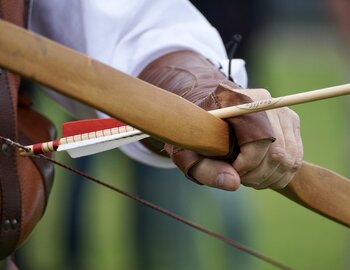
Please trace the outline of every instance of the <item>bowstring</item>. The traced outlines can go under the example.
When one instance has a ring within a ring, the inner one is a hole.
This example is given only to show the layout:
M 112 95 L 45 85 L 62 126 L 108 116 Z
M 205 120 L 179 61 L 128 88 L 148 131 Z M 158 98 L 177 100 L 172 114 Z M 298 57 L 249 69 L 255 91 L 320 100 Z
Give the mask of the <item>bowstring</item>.
M 214 231 L 210 230 L 187 219 L 170 211 L 160 207 L 159 206 L 139 197 L 114 186 L 103 181 L 71 167 L 55 160 L 45 155 L 44 154 L 30 156 L 32 157 L 44 159 L 52 163 L 65 169 L 81 176 L 85 179 L 105 187 L 126 197 L 136 202 L 154 210 L 175 220 L 191 227 L 223 242 L 243 252 L 251 255 L 263 261 L 280 269 L 287 270 L 292 270 L 292 268 L 286 265 L 264 255 L 244 245 L 239 242 L 226 237 Z M 8 138 L 6 138 L 0 135 L 0 140 L 4 142 L 8 145 L 15 148 L 20 149 L 28 150 L 27 147 L 17 142 L 15 142 Z

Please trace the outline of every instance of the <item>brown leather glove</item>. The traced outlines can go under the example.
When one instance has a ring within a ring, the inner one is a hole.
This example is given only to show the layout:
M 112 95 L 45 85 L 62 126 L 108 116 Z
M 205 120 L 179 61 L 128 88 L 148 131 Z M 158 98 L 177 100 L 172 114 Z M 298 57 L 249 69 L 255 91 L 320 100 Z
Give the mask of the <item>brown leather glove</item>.
M 152 84 L 176 94 L 207 110 L 212 110 L 235 105 L 252 102 L 250 97 L 234 91 L 240 87 L 236 84 L 227 80 L 225 76 L 210 62 L 205 58 L 199 54 L 191 51 L 177 51 L 158 58 L 146 67 L 139 76 L 139 78 Z M 231 135 L 232 141 L 237 141 L 239 146 L 243 144 L 260 140 L 274 140 L 270 123 L 265 112 L 261 112 L 253 114 L 232 118 L 226 120 L 232 128 L 234 134 Z M 164 145 L 152 139 L 148 139 L 143 142 L 147 147 L 156 152 L 161 153 L 164 148 L 168 154 L 176 165 L 183 171 L 188 178 L 194 180 L 189 173 L 190 169 L 200 161 L 203 157 L 198 154 L 188 150 L 180 149 L 171 145 Z M 239 152 L 239 148 L 233 144 L 234 152 L 231 156 L 236 157 Z M 231 157 L 222 157 L 228 159 Z

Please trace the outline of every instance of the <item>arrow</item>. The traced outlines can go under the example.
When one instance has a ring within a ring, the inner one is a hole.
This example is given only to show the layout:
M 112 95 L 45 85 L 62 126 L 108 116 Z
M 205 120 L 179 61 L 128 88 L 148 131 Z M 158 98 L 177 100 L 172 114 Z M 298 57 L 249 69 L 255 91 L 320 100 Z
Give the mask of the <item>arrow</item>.
M 210 111 L 211 114 L 218 117 L 222 119 L 243 115 L 255 112 L 263 111 L 289 106 L 331 98 L 350 94 L 350 84 L 343 84 L 345 85 L 340 85 L 321 89 L 310 91 L 279 97 L 256 101 L 249 103 L 239 105 Z
M 69 122 L 62 125 L 63 138 L 54 141 L 41 143 L 33 145 L 26 146 L 26 149 L 21 149 L 21 156 L 27 156 L 57 151 L 67 151 L 72 158 L 76 158 L 93 154 L 109 150 L 149 137 L 149 135 L 142 132 L 129 125 L 123 123 L 115 119 L 110 118 L 106 119 L 97 119 Z M 209 113 L 219 118 L 223 119 L 252 113 L 260 111 L 264 111 L 318 100 L 350 94 L 350 84 L 343 85 L 294 94 L 276 98 L 272 98 L 210 111 Z

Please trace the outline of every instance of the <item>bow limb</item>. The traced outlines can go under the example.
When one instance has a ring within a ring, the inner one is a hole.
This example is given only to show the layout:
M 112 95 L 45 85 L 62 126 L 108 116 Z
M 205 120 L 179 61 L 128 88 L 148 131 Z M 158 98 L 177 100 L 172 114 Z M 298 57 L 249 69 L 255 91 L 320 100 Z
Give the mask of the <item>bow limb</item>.
M 22 76 L 38 82 L 72 98 L 94 107 L 163 141 L 210 156 L 225 156 L 229 150 L 229 136 L 228 127 L 226 123 L 187 101 L 177 96 L 127 75 L 110 67 L 51 41 L 8 23 L 0 20 L 0 66 L 17 73 Z M 336 221 L 350 227 L 350 183 L 347 179 L 325 169 L 305 162 L 292 181 L 287 187 L 279 192 L 292 200 Z
M 350 180 L 332 171 L 308 162 L 304 161 L 302 167 L 297 172 L 290 183 L 283 189 L 275 191 L 299 204 L 348 227 L 350 227 Z

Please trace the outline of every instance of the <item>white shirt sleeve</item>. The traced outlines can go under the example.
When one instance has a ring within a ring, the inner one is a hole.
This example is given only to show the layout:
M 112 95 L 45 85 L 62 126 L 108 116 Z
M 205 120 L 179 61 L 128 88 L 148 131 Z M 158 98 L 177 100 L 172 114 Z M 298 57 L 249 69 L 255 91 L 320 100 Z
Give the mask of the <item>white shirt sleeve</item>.
M 33 0 L 29 24 L 30 29 L 98 60 L 114 67 L 133 76 L 137 76 L 145 66 L 157 58 L 172 51 L 186 49 L 195 51 L 209 58 L 213 63 L 220 64 L 225 68 L 226 53 L 218 32 L 212 27 L 198 10 L 187 0 L 74 0 Z M 122 147 L 123 151 L 133 158 L 151 165 L 163 167 L 173 167 L 171 161 L 158 156 L 149 151 L 137 143 L 133 145 Z M 239 84 L 246 85 L 247 78 L 243 60 L 234 60 L 232 67 L 232 75 Z M 80 116 L 89 115 L 87 107 L 81 108 L 77 103 L 55 94 L 55 99 Z

